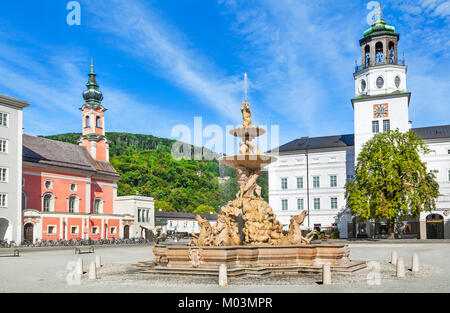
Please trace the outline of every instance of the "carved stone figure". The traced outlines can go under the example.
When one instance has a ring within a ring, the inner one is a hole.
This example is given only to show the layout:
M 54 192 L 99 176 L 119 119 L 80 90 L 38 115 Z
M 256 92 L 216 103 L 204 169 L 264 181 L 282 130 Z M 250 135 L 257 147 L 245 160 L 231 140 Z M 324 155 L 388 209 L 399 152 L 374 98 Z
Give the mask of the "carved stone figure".
M 258 171 L 246 169 L 237 169 L 238 177 L 238 182 L 240 189 L 236 196 L 236 198 L 240 199 L 245 198 L 260 198 L 261 187 L 256 184 L 256 182 L 261 173 L 260 169 Z M 255 196 L 256 189 L 258 191 Z
M 318 233 L 315 229 L 309 233 L 303 238 L 300 227 L 307 215 L 307 210 L 301 212 L 299 215 L 292 217 L 290 221 L 289 230 L 287 235 L 282 237 L 278 242 L 278 244 L 310 244 L 314 234 Z
M 189 249 L 189 256 L 191 263 L 192 267 L 196 268 L 200 265 L 202 261 L 202 257 L 200 249 Z
M 228 223 L 227 218 L 223 215 L 219 215 L 216 223 L 213 228 L 213 233 L 215 237 L 214 241 L 214 245 L 217 246 L 227 246 L 232 245 L 232 235 L 231 237 L 232 230 Z
M 261 153 L 256 143 L 252 142 L 248 140 L 243 140 L 240 144 L 239 155 L 260 155 Z
M 244 127 L 248 127 L 251 126 L 252 122 L 251 121 L 251 113 L 250 109 L 249 104 L 248 102 L 243 102 L 241 109 L 242 114 L 243 118 L 243 125 Z
M 249 154 L 258 155 L 262 154 L 261 153 L 256 143 L 249 141 L 246 142 L 246 143 L 249 148 Z
M 195 239 L 192 240 L 189 244 L 189 245 L 194 246 L 209 246 L 214 242 L 213 231 L 211 226 L 207 219 L 202 218 L 200 215 L 196 215 L 196 219 L 198 223 L 201 230 L 198 236 L 194 234 L 193 235 Z

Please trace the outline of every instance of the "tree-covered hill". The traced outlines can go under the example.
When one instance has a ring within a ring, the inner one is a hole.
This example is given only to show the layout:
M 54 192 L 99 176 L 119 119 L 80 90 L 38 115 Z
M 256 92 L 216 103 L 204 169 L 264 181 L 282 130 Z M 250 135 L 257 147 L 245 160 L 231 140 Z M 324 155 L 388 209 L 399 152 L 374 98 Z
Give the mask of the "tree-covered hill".
M 127 133 L 107 132 L 106 136 L 110 142 L 110 157 L 114 156 L 143 151 L 148 150 L 155 150 L 167 152 L 170 152 L 173 144 L 175 140 L 165 138 L 161 138 L 150 135 L 134 134 Z M 76 144 L 82 133 L 69 133 L 50 136 L 46 136 L 46 138 Z
M 202 205 L 218 208 L 234 198 L 238 190 L 236 171 L 219 163 L 216 159 L 211 161 L 201 160 L 175 160 L 170 153 L 175 140 L 160 138 L 150 135 L 108 132 L 106 136 L 110 142 L 110 161 L 121 176 L 118 186 L 118 196 L 138 194 L 145 196 L 150 196 L 157 200 L 156 207 L 160 206 L 164 210 L 172 210 L 192 212 Z M 79 132 L 49 136 L 45 138 L 76 144 L 81 135 Z M 266 201 L 268 197 L 267 186 L 267 174 L 266 172 L 259 178 L 258 183 L 262 188 L 262 194 Z M 219 184 L 219 177 L 223 178 Z

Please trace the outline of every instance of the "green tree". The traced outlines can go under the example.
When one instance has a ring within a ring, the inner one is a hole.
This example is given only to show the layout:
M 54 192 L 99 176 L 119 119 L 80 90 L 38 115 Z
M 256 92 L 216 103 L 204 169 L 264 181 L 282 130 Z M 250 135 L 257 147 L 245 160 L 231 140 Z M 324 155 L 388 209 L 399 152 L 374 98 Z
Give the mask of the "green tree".
M 410 217 L 417 217 L 423 211 L 430 211 L 435 208 L 435 201 L 439 194 L 439 187 L 433 170 L 428 172 L 425 164 L 420 158 L 420 154 L 425 154 L 429 152 L 424 142 L 412 131 L 402 133 L 397 130 L 377 134 L 370 140 L 365 143 L 358 157 L 355 172 L 355 179 L 346 183 L 346 193 L 347 203 L 351 210 L 353 215 L 359 215 L 364 220 L 374 219 L 387 221 L 389 228 L 389 238 L 393 239 L 397 230 L 395 223 L 399 218 Z
M 214 215 L 215 213 L 216 215 L 216 211 L 214 207 L 207 205 L 199 205 L 193 212 L 193 213 L 198 214 L 210 214 L 212 211 Z
M 172 206 L 171 204 L 163 200 L 156 200 L 155 203 L 155 210 L 159 211 L 160 209 L 164 212 L 176 212 L 176 211 Z

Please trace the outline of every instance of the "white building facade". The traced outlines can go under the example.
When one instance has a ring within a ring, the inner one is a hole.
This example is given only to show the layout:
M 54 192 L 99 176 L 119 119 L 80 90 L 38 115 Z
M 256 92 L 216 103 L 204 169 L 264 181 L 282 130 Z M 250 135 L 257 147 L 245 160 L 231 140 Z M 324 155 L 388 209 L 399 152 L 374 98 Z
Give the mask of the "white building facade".
M 207 219 L 211 226 L 215 224 L 217 220 L 217 214 L 198 214 L 183 212 L 165 212 L 157 211 L 155 214 L 155 218 L 158 232 L 167 234 L 168 233 L 179 233 L 198 234 L 201 230 L 196 219 L 196 215 L 200 215 L 202 218 Z
M 354 134 L 312 138 L 302 137 L 279 147 L 279 159 L 269 166 L 269 203 L 283 226 L 288 227 L 290 218 L 303 210 L 308 210 L 309 217 L 302 227 L 320 229 L 337 228 L 341 238 L 356 237 L 382 237 L 386 235 L 386 226 L 382 221 L 360 222 L 358 217 L 352 217 L 346 204 L 344 184 L 354 177 L 354 165 L 363 145 L 377 133 L 397 129 L 403 132 L 412 130 L 423 139 L 432 152 L 423 157 L 429 170 L 437 170 L 437 180 L 440 186 L 440 194 L 435 211 L 423 213 L 417 219 L 405 221 L 410 235 L 417 238 L 450 238 L 450 125 L 419 128 L 413 128 L 408 116 L 411 93 L 407 89 L 406 80 L 407 68 L 403 61 L 398 61 L 397 46 L 400 35 L 396 33 L 394 27 L 388 25 L 379 15 L 371 28 L 364 33 L 364 38 L 360 40 L 362 55 L 362 65 L 356 67 L 354 75 L 355 85 L 355 97 L 351 100 L 354 111 Z
M 22 145 L 23 123 L 22 109 L 29 105 L 29 103 L 5 96 L 0 95 L 0 240 L 13 241 L 19 245 L 22 240 Z
M 155 222 L 155 211 L 154 206 L 155 200 L 151 197 L 146 197 L 137 195 L 135 196 L 121 196 L 115 198 L 115 209 L 117 214 L 122 216 L 122 224 L 119 231 L 120 238 L 128 239 L 131 238 L 148 238 L 152 237 L 151 231 L 154 235 L 156 233 Z

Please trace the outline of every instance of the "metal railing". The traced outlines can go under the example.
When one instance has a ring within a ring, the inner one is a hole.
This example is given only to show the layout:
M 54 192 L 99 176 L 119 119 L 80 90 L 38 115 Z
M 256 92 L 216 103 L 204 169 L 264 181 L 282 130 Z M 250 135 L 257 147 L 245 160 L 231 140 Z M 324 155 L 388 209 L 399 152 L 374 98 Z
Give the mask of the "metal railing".
M 355 73 L 357 73 L 367 68 L 384 65 L 389 65 L 389 64 L 405 66 L 405 59 L 399 60 L 399 62 L 395 62 L 395 60 L 391 58 L 389 58 L 385 60 L 382 58 L 377 58 L 375 64 L 371 64 L 370 59 L 365 63 L 367 64 L 355 64 Z

